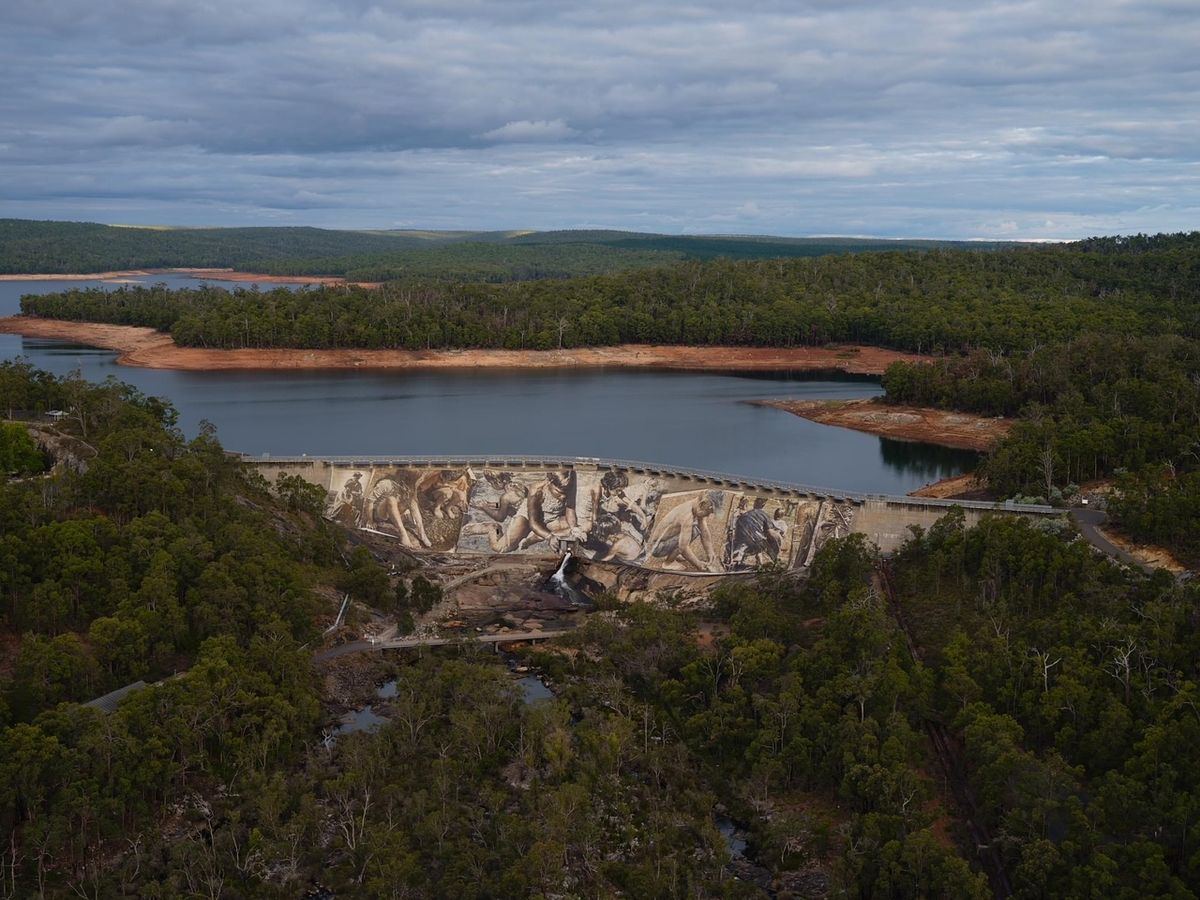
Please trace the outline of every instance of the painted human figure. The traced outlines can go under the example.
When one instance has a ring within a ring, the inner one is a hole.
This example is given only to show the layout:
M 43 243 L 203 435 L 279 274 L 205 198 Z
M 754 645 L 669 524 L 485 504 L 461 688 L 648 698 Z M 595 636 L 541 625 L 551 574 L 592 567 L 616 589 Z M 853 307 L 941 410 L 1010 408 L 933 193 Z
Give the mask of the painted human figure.
M 504 553 L 525 549 L 545 540 L 555 553 L 560 549 L 562 541 L 569 539 L 582 539 L 583 535 L 578 527 L 574 505 L 568 497 L 569 479 L 558 473 L 552 472 L 530 489 L 513 514 L 507 521 L 473 523 L 464 528 L 464 534 L 487 534 L 490 545 L 495 552 Z M 484 510 L 489 516 L 494 517 L 490 511 Z
M 528 495 L 529 490 L 527 486 L 515 480 L 509 474 L 501 484 L 499 497 L 494 506 L 486 505 L 477 505 L 473 507 L 496 522 L 503 522 L 515 515 L 520 510 Z
M 431 515 L 437 519 L 461 517 L 467 509 L 470 486 L 470 477 L 465 473 L 457 475 L 452 471 L 436 470 L 424 474 L 417 482 L 413 495 L 415 507 L 419 499 L 424 499 L 431 508 Z M 419 517 L 421 511 L 417 507 L 412 514 Z
M 775 526 L 775 521 L 765 511 L 766 499 L 759 497 L 754 500 L 752 508 L 739 514 L 734 525 L 733 550 L 730 561 L 736 565 L 749 564 L 747 559 L 752 558 L 755 566 L 762 565 L 764 561 L 777 559 L 781 548 L 782 534 Z
M 648 552 L 652 558 L 662 560 L 664 567 L 681 563 L 694 571 L 722 571 L 721 563 L 715 554 L 708 521 L 716 510 L 714 501 L 706 494 L 680 504 L 663 516 L 660 511 L 660 530 Z M 702 561 L 690 548 L 695 539 L 699 540 L 706 559 Z
M 328 514 L 329 519 L 337 519 L 343 512 L 348 510 L 351 514 L 354 526 L 362 525 L 364 514 L 364 491 L 362 483 L 362 472 L 355 472 L 344 484 Z
M 366 527 L 376 528 L 381 518 L 393 525 L 403 546 L 415 549 L 419 546 L 428 548 L 431 544 L 426 534 L 417 501 L 417 494 L 414 489 L 408 497 L 408 502 L 403 509 L 401 505 L 408 493 L 400 483 L 388 476 L 378 480 L 368 493 L 366 507 Z M 408 512 L 417 536 L 415 541 L 405 524 L 404 512 Z
M 600 561 L 634 561 L 641 555 L 647 530 L 650 524 L 650 517 L 639 498 L 626 490 L 630 484 L 625 472 L 610 469 L 592 489 L 591 508 L 594 512 L 594 520 L 584 545 L 595 554 L 594 558 Z

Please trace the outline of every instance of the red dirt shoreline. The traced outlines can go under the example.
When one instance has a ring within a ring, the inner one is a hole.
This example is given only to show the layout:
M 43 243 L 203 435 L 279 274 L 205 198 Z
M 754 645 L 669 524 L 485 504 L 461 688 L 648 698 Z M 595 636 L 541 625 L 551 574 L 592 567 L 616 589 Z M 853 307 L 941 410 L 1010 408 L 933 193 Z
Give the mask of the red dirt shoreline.
M 655 368 L 721 371 L 752 370 L 837 370 L 852 374 L 879 375 L 895 361 L 922 362 L 929 358 L 875 347 L 847 345 L 813 348 L 706 347 L 684 346 L 627 345 L 547 351 L 525 350 L 366 350 L 250 349 L 224 350 L 177 346 L 171 336 L 149 328 L 15 316 L 0 319 L 0 333 L 72 341 L 118 352 L 119 364 L 135 367 L 203 371 L 271 369 L 426 369 L 480 367 L 485 368 Z
M 822 424 L 839 426 L 896 439 L 932 443 L 953 448 L 986 451 L 1012 427 L 1012 420 L 920 407 L 888 405 L 871 399 L 845 401 L 813 400 L 763 400 L 755 403 L 781 409 Z
M 179 274 L 190 275 L 200 280 L 263 284 L 319 284 L 323 285 L 348 284 L 363 287 L 374 288 L 380 285 L 376 282 L 348 282 L 341 276 L 297 276 L 242 272 L 229 268 L 209 268 L 178 267 L 113 271 L 84 274 L 0 274 L 0 282 L 23 281 L 69 281 L 116 280 L 134 277 L 142 277 L 165 274 Z

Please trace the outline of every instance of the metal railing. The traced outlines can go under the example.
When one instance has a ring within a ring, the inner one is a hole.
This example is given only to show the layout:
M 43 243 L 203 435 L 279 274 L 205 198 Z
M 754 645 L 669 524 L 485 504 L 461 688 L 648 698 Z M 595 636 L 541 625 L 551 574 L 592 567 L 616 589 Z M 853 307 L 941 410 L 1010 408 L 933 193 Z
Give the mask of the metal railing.
M 705 481 L 728 486 L 763 489 L 856 502 L 880 501 L 944 509 L 954 507 L 979 510 L 1047 515 L 1061 514 L 1063 510 L 1048 505 L 1018 504 L 1007 501 L 995 502 L 930 498 L 853 491 L 689 468 L 615 458 L 576 457 L 557 455 L 504 454 L 436 456 L 430 455 L 315 455 L 287 456 L 238 454 L 244 462 L 277 465 L 313 463 L 365 468 L 380 465 L 438 468 L 478 467 L 499 469 L 531 465 L 549 468 L 573 468 L 590 465 L 601 469 L 619 469 Z

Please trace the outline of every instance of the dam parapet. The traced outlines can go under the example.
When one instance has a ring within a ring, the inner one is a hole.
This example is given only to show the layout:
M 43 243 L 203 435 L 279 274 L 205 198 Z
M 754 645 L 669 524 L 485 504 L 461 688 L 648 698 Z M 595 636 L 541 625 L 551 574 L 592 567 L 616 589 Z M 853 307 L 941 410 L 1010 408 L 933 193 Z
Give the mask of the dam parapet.
M 823 544 L 833 538 L 859 532 L 886 554 L 894 553 L 910 535 L 910 525 L 927 529 L 952 509 L 961 509 L 968 527 L 990 513 L 1045 518 L 1063 514 L 1053 507 L 860 493 L 625 460 L 550 456 L 406 457 L 287 457 L 242 455 L 241 460 L 273 483 L 280 473 L 299 477 L 326 490 L 326 516 L 344 525 L 392 537 L 409 550 L 445 553 L 550 555 L 569 552 L 583 558 L 683 573 L 708 574 L 747 572 L 768 564 L 805 569 Z

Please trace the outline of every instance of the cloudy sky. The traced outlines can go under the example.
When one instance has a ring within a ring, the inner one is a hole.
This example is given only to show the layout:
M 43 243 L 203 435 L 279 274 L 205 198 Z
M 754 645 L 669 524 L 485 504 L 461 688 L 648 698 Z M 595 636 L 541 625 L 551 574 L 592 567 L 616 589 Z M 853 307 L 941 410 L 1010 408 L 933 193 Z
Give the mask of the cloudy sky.
M 994 2 L 987 0 L 694 0 L 690 2 L 520 0 L 0 0 L 0 216 L 166 224 L 307 224 L 331 227 L 544 228 L 605 226 L 651 231 L 1005 238 L 1071 238 L 1089 234 L 1200 229 L 1200 1 L 1121 0 Z

